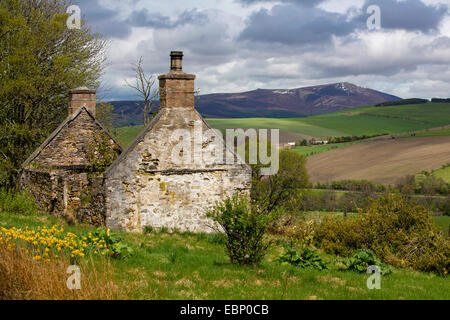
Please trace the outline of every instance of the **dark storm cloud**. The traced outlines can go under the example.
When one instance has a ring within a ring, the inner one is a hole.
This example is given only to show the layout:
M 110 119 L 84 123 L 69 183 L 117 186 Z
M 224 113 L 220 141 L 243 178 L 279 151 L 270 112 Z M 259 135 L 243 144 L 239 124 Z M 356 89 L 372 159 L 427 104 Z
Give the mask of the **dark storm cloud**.
M 354 31 L 356 25 L 360 22 L 351 23 L 347 22 L 347 16 L 343 14 L 329 12 L 316 7 L 304 7 L 291 4 L 275 5 L 270 11 L 266 9 L 262 9 L 251 15 L 247 26 L 240 35 L 240 39 L 261 42 L 276 42 L 295 45 L 325 43 L 330 41 L 333 35 L 338 36 L 344 36 Z
M 120 18 L 119 12 L 110 9 L 101 5 L 98 0 L 75 0 L 73 3 L 80 6 L 82 16 L 86 19 L 88 24 L 93 28 L 93 31 L 98 32 L 109 38 L 119 38 L 126 39 L 131 33 L 131 27 L 145 27 L 158 29 L 163 28 L 175 28 L 179 26 L 190 24 L 199 25 L 207 24 L 208 20 L 207 15 L 195 9 L 187 10 L 174 19 L 157 12 L 153 13 L 145 8 L 138 10 L 132 11 L 128 18 Z
M 130 25 L 138 27 L 163 28 L 174 28 L 181 25 L 191 24 L 195 24 L 200 25 L 207 23 L 208 19 L 207 15 L 195 9 L 187 10 L 182 13 L 174 20 L 167 16 L 164 16 L 159 13 L 152 13 L 145 9 L 137 11 L 133 11 L 127 20 L 126 20 Z
M 361 13 L 350 20 L 348 14 L 329 12 L 314 6 L 314 1 L 310 0 L 305 1 L 286 1 L 282 4 L 274 6 L 271 10 L 261 9 L 250 16 L 247 26 L 240 35 L 240 40 L 271 43 L 281 43 L 294 46 L 303 45 L 313 45 L 330 43 L 332 36 L 342 37 L 348 35 L 357 30 L 367 29 L 366 22 L 370 15 L 366 12 L 369 5 L 378 5 L 381 10 L 381 29 L 394 30 L 401 29 L 411 31 L 421 31 L 425 33 L 430 31 L 437 30 L 442 19 L 449 14 L 449 8 L 445 6 L 428 6 L 419 0 L 407 0 L 399 2 L 392 0 L 366 0 Z M 245 3 L 252 3 L 260 0 L 239 0 Z
M 421 0 L 407 0 L 399 2 L 391 0 L 366 0 L 366 1 L 363 7 L 363 14 L 354 20 L 364 23 L 367 18 L 366 12 L 368 7 L 371 5 L 378 5 L 381 10 L 381 25 L 382 29 L 400 29 L 412 31 L 418 31 L 427 32 L 437 30 L 441 21 L 449 12 L 448 6 L 441 5 L 439 6 L 425 5 Z
M 108 38 L 114 37 L 117 38 L 127 38 L 131 33 L 131 27 L 126 23 L 120 19 L 117 12 L 103 6 L 96 0 L 74 0 L 73 3 L 79 6 L 83 17 L 92 28 L 94 32 L 98 32 Z

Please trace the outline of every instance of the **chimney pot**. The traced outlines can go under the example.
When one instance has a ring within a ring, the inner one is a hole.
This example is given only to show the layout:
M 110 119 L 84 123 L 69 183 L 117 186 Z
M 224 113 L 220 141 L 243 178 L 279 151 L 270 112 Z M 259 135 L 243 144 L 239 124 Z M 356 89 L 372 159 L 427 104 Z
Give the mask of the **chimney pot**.
M 96 110 L 96 90 L 85 87 L 78 87 L 69 91 L 69 98 L 68 115 L 73 116 L 80 108 L 85 107 L 94 117 Z
M 183 52 L 181 51 L 171 51 L 171 55 L 170 53 L 171 59 L 171 71 L 173 71 L 177 72 L 182 71 L 182 64 Z
M 160 108 L 194 108 L 195 101 L 194 92 L 194 85 L 195 75 L 186 73 L 182 71 L 182 63 L 183 51 L 171 51 L 170 55 L 171 57 L 171 68 L 169 73 L 158 76 L 159 82 Z

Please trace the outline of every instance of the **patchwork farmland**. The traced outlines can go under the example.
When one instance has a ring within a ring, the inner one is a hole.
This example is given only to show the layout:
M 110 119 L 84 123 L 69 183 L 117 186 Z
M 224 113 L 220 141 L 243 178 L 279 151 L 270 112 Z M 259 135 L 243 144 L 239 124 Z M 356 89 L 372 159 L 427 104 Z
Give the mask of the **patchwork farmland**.
M 415 131 L 434 128 L 449 125 L 450 113 L 450 103 L 426 103 L 426 104 L 380 107 L 371 106 L 354 108 L 318 116 L 303 118 L 275 119 L 271 118 L 227 119 L 207 119 L 211 126 L 218 129 L 229 128 L 270 128 L 283 130 L 311 136 L 322 139 L 327 137 L 371 135 L 387 133 L 388 134 Z
M 284 142 L 315 138 L 324 139 L 331 136 L 336 137 L 387 134 L 389 135 L 366 140 L 344 143 L 325 145 L 297 147 L 292 150 L 298 154 L 308 156 L 307 169 L 313 183 L 344 179 L 365 179 L 378 183 L 389 184 L 408 174 L 415 174 L 424 170 L 431 171 L 436 170 L 436 175 L 449 182 L 449 168 L 441 168 L 450 161 L 450 131 L 448 127 L 450 119 L 450 103 L 427 103 L 411 105 L 380 107 L 371 106 L 349 109 L 323 115 L 304 118 L 276 119 L 270 118 L 222 119 L 206 119 L 212 127 L 222 130 L 228 128 L 265 128 L 280 129 L 280 141 Z M 142 126 L 117 128 L 117 135 L 124 146 L 128 145 L 141 130 Z M 391 139 L 392 134 L 401 139 Z M 415 137 L 411 136 L 410 132 L 415 132 Z

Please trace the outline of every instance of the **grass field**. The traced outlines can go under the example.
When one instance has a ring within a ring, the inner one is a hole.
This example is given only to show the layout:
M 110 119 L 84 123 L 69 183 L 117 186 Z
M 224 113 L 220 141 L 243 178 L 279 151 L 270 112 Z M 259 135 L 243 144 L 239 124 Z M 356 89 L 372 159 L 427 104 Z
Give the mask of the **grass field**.
M 368 290 L 366 286 L 367 275 L 348 271 L 341 271 L 335 263 L 335 256 L 321 254 L 329 264 L 329 270 L 320 271 L 312 269 L 304 269 L 288 266 L 282 266 L 275 261 L 283 248 L 276 244 L 259 267 L 239 267 L 230 264 L 216 236 L 203 234 L 181 234 L 153 233 L 149 235 L 126 233 L 116 233 L 135 250 L 134 257 L 126 259 L 110 259 L 110 269 L 114 282 L 118 287 L 121 299 L 309 299 L 313 300 L 320 299 L 450 299 L 449 287 L 450 279 L 424 273 L 406 270 L 394 269 L 393 273 L 382 278 L 381 290 Z M 0 213 L 0 227 L 35 228 L 44 226 L 61 225 L 61 221 L 49 216 L 27 216 L 4 214 Z M 64 229 L 80 236 L 85 236 L 94 230 L 92 227 L 62 225 Z M 82 287 L 90 284 L 82 282 Z
M 421 137 L 438 136 L 450 136 L 450 127 L 449 129 L 437 130 L 427 132 L 417 133 L 415 137 Z
M 443 232 L 445 234 L 449 237 L 450 218 L 450 216 L 434 216 L 433 218 L 434 222 Z
M 139 125 L 141 126 L 134 126 L 117 128 L 117 137 L 119 141 L 123 147 L 127 147 L 141 131 L 143 129 L 143 125 Z
M 439 178 L 441 178 L 448 183 L 450 183 L 450 165 L 448 166 L 446 166 L 443 168 L 433 171 L 433 175 Z
M 353 142 L 344 143 L 332 144 L 321 145 L 309 146 L 303 146 L 295 147 L 291 149 L 290 150 L 300 155 L 306 156 L 310 156 L 326 152 L 332 150 L 349 146 L 350 146 L 355 144 L 359 142 L 357 141 Z
M 206 119 L 213 128 L 221 129 L 232 128 L 256 128 L 279 129 L 284 131 L 313 137 L 324 138 L 331 136 L 353 136 L 397 133 L 434 128 L 450 124 L 450 104 L 442 103 L 429 103 L 425 104 L 385 107 L 375 107 L 371 106 L 354 108 L 317 116 L 302 118 L 277 119 L 273 118 L 250 118 L 228 119 Z M 142 126 L 118 128 L 118 136 L 121 143 L 126 147 L 142 129 Z
M 286 119 L 251 118 L 247 119 L 206 119 L 212 126 L 218 128 L 279 128 L 285 130 L 322 138 L 329 136 L 370 135 L 386 133 L 396 133 L 427 129 L 447 125 L 449 124 L 450 114 L 450 104 L 440 103 L 429 103 L 425 104 L 385 107 L 375 107 L 371 106 L 355 108 L 322 115 L 304 118 Z

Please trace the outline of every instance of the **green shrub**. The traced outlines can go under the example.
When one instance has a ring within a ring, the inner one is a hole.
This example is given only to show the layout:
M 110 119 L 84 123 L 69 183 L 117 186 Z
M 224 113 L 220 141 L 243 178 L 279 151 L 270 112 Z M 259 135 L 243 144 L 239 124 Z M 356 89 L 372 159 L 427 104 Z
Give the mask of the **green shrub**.
M 306 157 L 297 154 L 289 151 L 281 151 L 279 155 L 279 169 L 277 173 L 273 175 L 265 176 L 261 176 L 261 170 L 264 166 L 260 164 L 252 165 L 252 180 L 251 199 L 256 202 L 261 209 L 269 212 L 284 209 L 287 202 L 291 199 L 293 194 L 299 189 L 307 187 L 309 184 L 306 169 Z
M 368 250 L 358 250 L 353 256 L 348 259 L 342 261 L 348 270 L 356 271 L 361 273 L 365 273 L 370 266 L 377 266 L 380 270 L 381 274 L 385 275 L 390 274 L 392 270 L 388 265 L 384 264 L 377 258 L 375 254 Z
M 11 190 L 7 190 L 3 188 L 0 191 L 0 212 L 3 212 L 13 214 L 32 215 L 37 213 L 38 207 L 29 193 L 25 191 L 23 192 L 18 192 Z
M 270 243 L 266 238 L 266 232 L 270 223 L 275 219 L 276 214 L 272 213 L 261 213 L 255 204 L 250 210 L 247 198 L 241 198 L 236 194 L 231 198 L 227 198 L 221 203 L 217 203 L 216 207 L 205 214 L 216 223 L 215 231 L 225 233 L 225 245 L 227 254 L 232 264 L 247 265 L 256 265 L 260 263 L 265 255 Z
M 317 227 L 316 230 L 315 244 L 329 253 L 344 256 L 349 256 L 357 250 L 361 248 L 361 244 L 363 241 L 363 234 L 361 231 L 361 226 L 357 217 L 351 216 L 345 219 L 330 217 L 332 216 L 325 216 Z
M 127 244 L 123 242 L 121 238 L 111 233 L 110 230 L 99 229 L 92 233 L 91 242 L 94 239 L 98 239 L 97 241 L 103 240 L 108 249 L 111 251 L 111 256 L 118 259 L 127 258 L 134 254 L 134 250 Z
M 450 268 L 450 241 L 439 232 L 433 222 L 431 213 L 422 206 L 412 203 L 408 203 L 407 199 L 397 194 L 387 194 L 375 200 L 370 200 L 370 204 L 367 208 L 365 213 L 360 212 L 358 216 L 353 218 L 341 219 L 325 217 L 317 226 L 315 237 L 316 245 L 333 254 L 348 256 L 360 249 L 370 250 L 384 262 L 395 266 L 413 268 L 418 270 L 435 272 L 441 274 L 446 274 Z
M 299 267 L 306 268 L 311 267 L 320 270 L 328 269 L 324 261 L 319 255 L 316 250 L 308 248 L 304 248 L 299 251 L 293 248 L 288 247 L 284 253 L 280 255 L 278 261 L 283 265 L 291 265 Z

